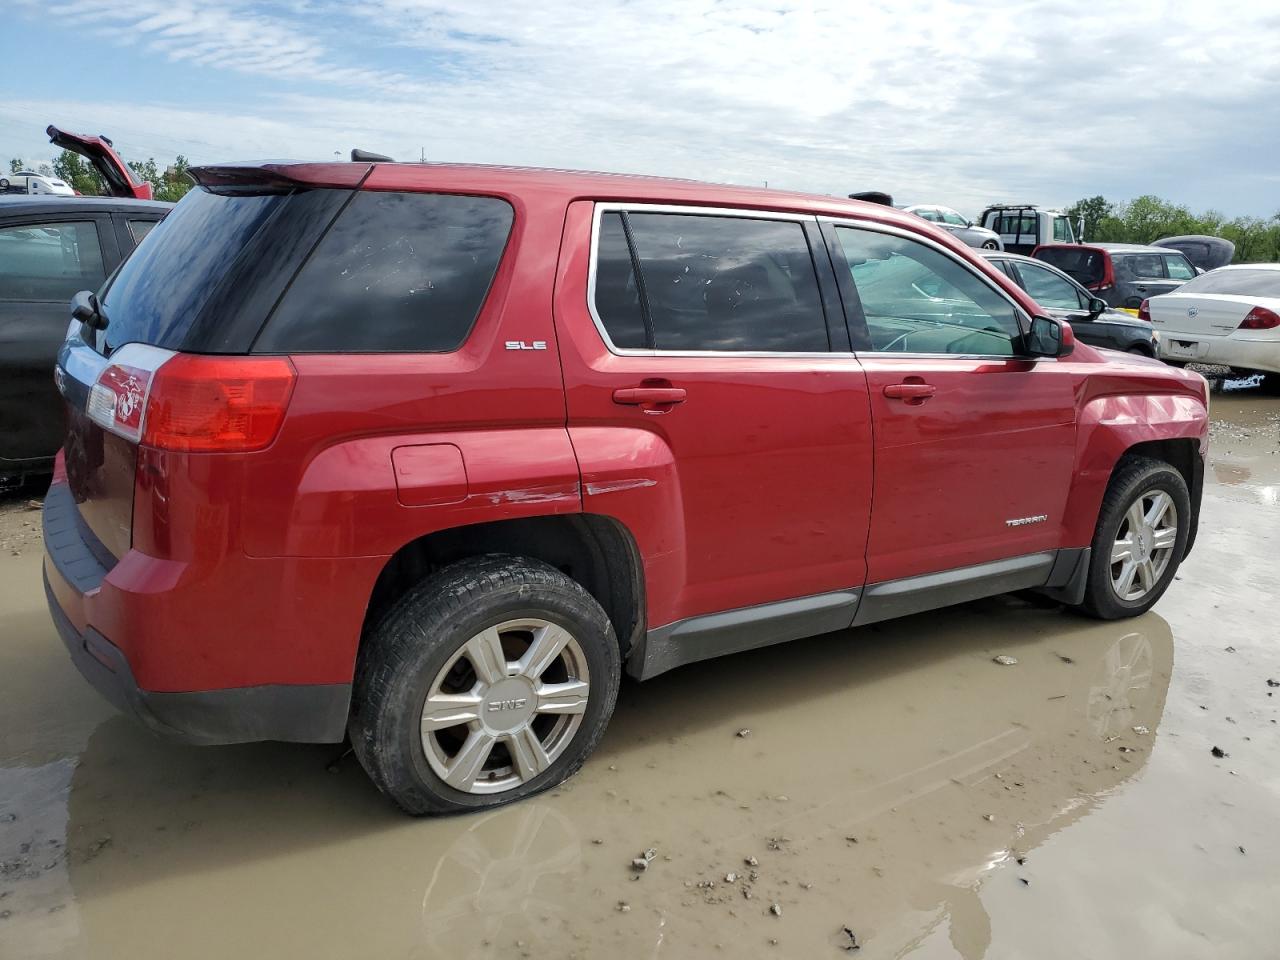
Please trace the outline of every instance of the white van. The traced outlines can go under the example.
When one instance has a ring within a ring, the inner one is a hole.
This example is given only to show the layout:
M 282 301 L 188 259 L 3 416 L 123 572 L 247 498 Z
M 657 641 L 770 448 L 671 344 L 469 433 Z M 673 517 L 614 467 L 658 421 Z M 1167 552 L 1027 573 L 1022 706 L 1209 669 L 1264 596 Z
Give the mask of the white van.
M 29 171 L 19 172 L 0 176 L 0 193 L 42 195 L 75 196 L 75 191 L 65 182 L 56 178 L 42 175 Z

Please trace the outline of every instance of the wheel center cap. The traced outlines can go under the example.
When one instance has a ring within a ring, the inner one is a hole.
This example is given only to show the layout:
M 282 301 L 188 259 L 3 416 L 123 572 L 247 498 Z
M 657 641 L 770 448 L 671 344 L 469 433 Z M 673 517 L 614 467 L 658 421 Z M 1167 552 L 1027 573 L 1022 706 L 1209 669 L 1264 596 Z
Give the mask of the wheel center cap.
M 536 699 L 532 685 L 524 677 L 510 677 L 492 685 L 485 694 L 481 706 L 481 720 L 484 726 L 496 733 L 510 732 L 528 723 L 535 711 Z

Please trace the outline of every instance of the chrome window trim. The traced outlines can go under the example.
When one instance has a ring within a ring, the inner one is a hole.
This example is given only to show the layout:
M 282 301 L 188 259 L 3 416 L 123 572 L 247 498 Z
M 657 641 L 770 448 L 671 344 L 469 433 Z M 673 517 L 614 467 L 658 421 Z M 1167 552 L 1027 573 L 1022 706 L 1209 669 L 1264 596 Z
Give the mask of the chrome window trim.
M 846 361 L 857 355 L 852 352 L 831 350 L 820 352 L 699 350 L 671 350 L 618 347 L 612 340 L 596 308 L 596 284 L 599 237 L 603 214 L 614 212 L 657 213 L 708 216 L 754 220 L 771 220 L 816 225 L 819 219 L 811 214 L 765 210 L 745 207 L 718 207 L 682 204 L 609 202 L 594 202 L 587 284 L 587 307 L 596 329 L 609 352 L 618 356 L 651 357 L 781 358 L 804 359 L 836 358 Z M 820 283 L 815 271 L 815 286 Z M 825 316 L 822 327 L 826 330 Z
M 1031 318 L 1017 301 L 1013 300 L 1009 294 L 971 264 L 958 257 L 946 246 L 929 237 L 911 230 L 888 224 L 827 215 L 818 215 L 818 223 L 828 223 L 835 227 L 844 227 L 888 234 L 910 240 L 932 248 L 963 268 L 990 289 L 1013 308 L 1022 336 L 1026 335 L 1030 328 Z M 965 359 L 1039 361 L 1052 358 L 1022 356 L 1018 354 L 1006 355 L 980 355 L 940 353 L 903 353 L 868 350 L 858 354 L 879 357 L 901 357 L 939 359 Z

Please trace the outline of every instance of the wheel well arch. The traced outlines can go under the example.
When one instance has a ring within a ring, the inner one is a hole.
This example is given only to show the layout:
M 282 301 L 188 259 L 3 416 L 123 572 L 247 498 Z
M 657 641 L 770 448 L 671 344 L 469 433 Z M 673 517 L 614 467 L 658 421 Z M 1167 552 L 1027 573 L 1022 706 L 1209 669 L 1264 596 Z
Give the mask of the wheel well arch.
M 409 586 L 449 564 L 468 557 L 489 554 L 506 554 L 539 560 L 554 567 L 583 586 L 598 601 L 612 623 L 624 660 L 645 629 L 645 587 L 642 561 L 634 537 L 624 524 L 613 518 L 593 513 L 521 518 L 472 524 L 428 533 L 404 544 L 385 562 L 371 592 L 362 630 L 362 638 Z
M 1203 481 L 1203 461 L 1200 455 L 1198 441 L 1192 437 L 1143 441 L 1129 446 L 1117 461 L 1112 472 L 1112 477 L 1126 458 L 1137 457 L 1149 457 L 1169 464 L 1181 474 L 1189 489 L 1192 506 L 1189 533 L 1184 556 L 1190 552 L 1196 538 Z

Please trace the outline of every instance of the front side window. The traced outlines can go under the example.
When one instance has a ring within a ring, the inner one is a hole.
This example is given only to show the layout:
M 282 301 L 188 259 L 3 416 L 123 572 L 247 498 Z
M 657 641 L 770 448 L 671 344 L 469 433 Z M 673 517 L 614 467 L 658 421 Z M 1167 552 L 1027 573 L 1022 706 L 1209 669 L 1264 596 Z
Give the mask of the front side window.
M 1053 218 L 1053 237 L 1055 241 L 1069 243 L 1074 243 L 1074 238 L 1069 219 L 1064 216 L 1058 216 Z
M 984 281 L 949 256 L 923 243 L 902 237 L 854 227 L 837 226 L 836 230 L 856 287 L 874 352 L 1012 356 L 1022 335 L 1016 308 Z
M 458 349 L 472 328 L 495 275 L 514 219 L 511 205 L 498 198 L 438 194 L 359 191 L 317 246 L 273 314 L 254 348 L 259 352 L 446 352 Z
M 596 279 L 595 308 L 614 346 L 676 351 L 828 352 L 829 342 L 814 269 L 804 228 L 797 222 L 740 217 L 631 211 L 602 215 Z M 626 260 L 639 264 L 638 281 Z
M 1063 309 L 1075 309 L 1083 306 L 1078 288 L 1062 277 L 1045 268 L 1022 262 L 1017 267 L 1022 280 L 1022 285 L 1037 303 L 1045 307 Z
M 81 290 L 96 290 L 106 278 L 96 224 L 90 221 L 41 223 L 0 228 L 0 299 L 23 301 L 65 301 Z
M 1194 269 L 1186 258 L 1180 254 L 1164 255 L 1164 259 L 1167 275 L 1170 279 L 1188 280 L 1192 279 L 1197 275 Z

